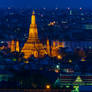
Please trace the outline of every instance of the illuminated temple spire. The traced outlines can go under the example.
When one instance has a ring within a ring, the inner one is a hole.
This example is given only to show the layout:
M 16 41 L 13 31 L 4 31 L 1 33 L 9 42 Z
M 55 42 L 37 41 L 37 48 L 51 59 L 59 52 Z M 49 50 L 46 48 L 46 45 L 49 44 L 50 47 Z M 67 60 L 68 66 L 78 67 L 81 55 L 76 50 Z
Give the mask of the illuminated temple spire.
M 19 41 L 16 41 L 16 51 L 19 52 L 20 50 L 19 45 Z
M 19 43 L 18 39 L 17 41 L 12 40 L 11 42 L 8 42 L 8 46 L 11 50 L 11 52 L 15 52 L 15 51 L 19 52 L 20 50 Z
M 46 51 L 47 49 L 47 54 L 50 56 L 51 55 L 50 50 L 50 45 L 49 40 L 47 40 Z
M 35 12 L 33 10 L 31 18 L 31 22 L 29 30 L 29 36 L 21 51 L 22 52 L 24 53 L 24 58 L 27 59 L 31 56 L 34 55 L 34 57 L 38 58 L 41 57 L 45 57 L 43 56 L 47 53 L 46 52 L 42 43 L 40 43 L 40 41 L 38 37 L 37 25 L 36 24 Z
M 27 39 L 32 39 L 27 41 L 35 42 L 33 41 L 38 41 L 38 34 L 36 22 L 35 14 L 34 10 L 33 10 L 31 18 L 31 22 L 29 30 L 29 38 Z
M 33 9 L 31 20 L 31 24 L 36 24 L 35 13 L 35 11 Z
M 11 42 L 11 46 L 10 49 L 11 47 L 11 52 L 14 52 L 15 50 L 15 41 L 13 39 Z

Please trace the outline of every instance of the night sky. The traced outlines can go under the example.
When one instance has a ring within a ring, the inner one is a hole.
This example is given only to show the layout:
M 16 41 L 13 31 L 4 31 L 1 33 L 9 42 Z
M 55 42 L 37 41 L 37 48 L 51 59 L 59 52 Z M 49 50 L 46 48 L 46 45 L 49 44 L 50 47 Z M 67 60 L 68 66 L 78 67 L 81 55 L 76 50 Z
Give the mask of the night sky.
M 74 8 L 81 8 L 79 7 L 88 8 L 92 8 L 92 0 L 0 0 L 0 8 L 14 7 L 19 8 L 57 8 L 55 7 L 60 8 L 65 8 L 69 7 Z

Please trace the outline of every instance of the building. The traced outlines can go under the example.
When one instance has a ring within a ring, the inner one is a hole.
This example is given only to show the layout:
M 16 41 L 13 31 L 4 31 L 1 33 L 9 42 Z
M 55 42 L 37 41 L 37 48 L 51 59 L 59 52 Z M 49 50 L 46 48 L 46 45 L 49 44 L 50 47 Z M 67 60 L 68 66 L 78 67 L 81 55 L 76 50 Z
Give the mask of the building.
M 27 59 L 31 56 L 33 55 L 33 56 L 37 58 L 40 57 L 44 57 L 45 55 L 46 54 L 47 54 L 46 50 L 45 50 L 43 45 L 40 41 L 38 37 L 37 25 L 36 24 L 35 12 L 33 11 L 31 19 L 31 22 L 29 30 L 29 36 L 21 51 L 22 52 L 24 53 L 24 58 Z
M 19 41 L 17 40 L 18 41 L 11 40 L 13 41 L 8 41 L 8 48 L 10 48 L 11 52 L 16 52 L 14 51 L 20 52 L 20 50 Z
M 21 52 L 24 53 L 24 58 L 27 59 L 33 55 L 35 58 L 41 58 L 45 56 L 47 53 L 48 55 L 48 56 L 52 57 L 56 57 L 60 56 L 59 53 L 59 49 L 60 47 L 64 48 L 64 42 L 54 41 L 51 43 L 51 46 L 49 41 L 48 39 L 45 47 L 40 41 L 38 35 L 37 24 L 36 23 L 35 12 L 33 11 L 31 19 L 31 22 L 29 30 L 29 35 L 27 40 L 24 44 L 23 48 L 21 48 Z M 13 41 L 9 41 L 8 44 L 8 48 L 12 49 L 11 50 L 11 52 L 18 51 L 16 52 L 20 52 L 19 41 L 17 41 L 11 40 Z
M 61 77 L 56 80 L 55 85 L 60 87 L 61 88 L 65 86 L 68 87 L 72 86 L 73 87 L 73 91 L 71 92 L 79 92 L 79 87 L 82 86 L 92 86 L 92 75 L 86 75 L 88 74 L 84 75 L 80 74 L 81 75 L 74 74 L 76 75 L 72 75 L 66 74 L 68 75 L 62 74 L 59 76 Z

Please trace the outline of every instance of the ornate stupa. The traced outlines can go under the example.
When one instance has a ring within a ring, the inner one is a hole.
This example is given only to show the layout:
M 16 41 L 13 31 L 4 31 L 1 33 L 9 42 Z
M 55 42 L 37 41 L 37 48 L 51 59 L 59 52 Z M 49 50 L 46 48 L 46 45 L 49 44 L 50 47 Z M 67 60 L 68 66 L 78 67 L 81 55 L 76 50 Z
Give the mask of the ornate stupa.
M 29 36 L 21 51 L 22 52 L 24 53 L 24 58 L 27 59 L 33 55 L 35 56 L 33 57 L 39 58 L 40 57 L 44 57 L 45 53 L 46 55 L 47 53 L 45 50 L 43 45 L 40 41 L 38 37 L 38 32 L 36 23 L 35 12 L 33 11 L 31 19 L 31 22 L 29 30 Z

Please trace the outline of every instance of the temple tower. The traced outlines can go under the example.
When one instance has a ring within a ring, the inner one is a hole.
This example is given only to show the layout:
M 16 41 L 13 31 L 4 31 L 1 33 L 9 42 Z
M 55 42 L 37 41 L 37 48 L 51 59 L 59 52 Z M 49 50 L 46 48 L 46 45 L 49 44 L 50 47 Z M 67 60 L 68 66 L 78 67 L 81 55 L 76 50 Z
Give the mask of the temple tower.
M 46 48 L 48 56 L 49 55 L 50 56 L 51 55 L 50 46 L 49 40 L 47 40 Z
M 10 49 L 11 47 L 11 52 L 14 52 L 15 50 L 15 41 L 13 39 L 11 42 L 11 46 Z
M 20 50 L 19 45 L 19 41 L 16 41 L 16 51 L 19 52 Z
M 21 51 L 22 52 L 24 53 L 24 58 L 27 59 L 32 55 L 34 55 L 34 57 L 39 58 L 40 57 L 44 57 L 45 54 L 47 54 L 42 43 L 40 43 L 40 41 L 38 37 L 37 25 L 36 24 L 35 12 L 33 11 L 31 19 L 31 22 L 29 30 L 29 36 Z

